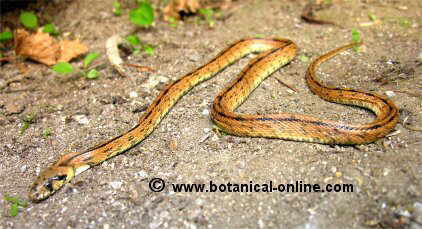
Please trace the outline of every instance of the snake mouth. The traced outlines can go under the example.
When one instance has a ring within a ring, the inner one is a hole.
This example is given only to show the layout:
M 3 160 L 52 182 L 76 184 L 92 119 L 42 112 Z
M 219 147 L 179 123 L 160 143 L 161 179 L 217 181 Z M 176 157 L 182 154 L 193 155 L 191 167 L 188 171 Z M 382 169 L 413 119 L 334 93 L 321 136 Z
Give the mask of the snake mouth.
M 28 196 L 29 199 L 34 202 L 39 202 L 46 199 L 60 189 L 73 178 L 74 174 L 73 168 L 69 167 L 56 167 L 52 166 L 46 170 L 41 173 L 36 180 L 32 185 L 29 191 Z

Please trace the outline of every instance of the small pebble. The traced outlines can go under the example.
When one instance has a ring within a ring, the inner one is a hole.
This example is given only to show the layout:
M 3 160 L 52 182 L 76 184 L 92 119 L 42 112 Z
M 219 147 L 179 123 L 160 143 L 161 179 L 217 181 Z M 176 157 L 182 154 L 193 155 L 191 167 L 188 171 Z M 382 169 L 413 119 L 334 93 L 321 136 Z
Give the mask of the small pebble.
M 132 91 L 129 93 L 129 97 L 132 98 L 137 98 L 138 97 L 138 93 L 136 91 Z
M 155 87 L 160 83 L 166 83 L 170 80 L 166 77 L 161 75 L 151 75 L 148 79 L 142 86 L 142 87 L 146 88 L 151 89 Z
M 23 165 L 20 169 L 20 170 L 23 174 L 27 169 L 27 165 Z
M 83 115 L 75 115 L 74 114 L 73 119 L 76 121 L 80 124 L 85 125 L 89 123 L 89 118 L 88 120 L 87 116 L 82 114 Z
M 119 181 L 112 181 L 114 182 L 110 182 L 110 186 L 114 189 L 120 189 L 122 186 L 123 182 Z
M 205 116 L 209 116 L 209 110 L 207 109 L 205 109 L 202 111 L 202 115 Z
M 388 96 L 387 97 L 391 98 L 395 96 L 396 95 L 395 92 L 391 91 L 387 91 L 384 93 Z
M 148 173 L 142 170 L 140 172 L 139 170 L 136 174 L 136 176 L 140 177 L 142 179 L 147 178 L 149 176 Z

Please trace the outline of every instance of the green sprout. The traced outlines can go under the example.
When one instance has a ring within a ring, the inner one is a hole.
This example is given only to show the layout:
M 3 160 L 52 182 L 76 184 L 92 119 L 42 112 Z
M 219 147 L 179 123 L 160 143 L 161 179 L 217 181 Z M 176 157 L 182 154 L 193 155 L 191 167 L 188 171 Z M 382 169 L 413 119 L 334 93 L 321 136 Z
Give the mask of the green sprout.
M 301 54 L 303 55 L 301 55 L 298 57 L 300 61 L 304 62 L 308 62 L 310 58 L 308 56 Z
M 99 74 L 99 73 L 96 69 L 93 69 L 89 70 L 87 74 L 84 76 L 88 79 L 94 79 L 98 78 Z
M 29 114 L 31 115 L 28 115 L 23 118 L 22 117 L 21 123 L 22 121 L 22 126 L 19 131 L 20 135 L 23 135 L 25 131 L 29 128 L 30 124 L 33 124 L 35 121 L 35 115 L 33 114 Z
M 130 35 L 126 37 L 126 39 L 129 43 L 130 45 L 134 47 L 136 46 L 140 46 L 141 44 L 140 40 L 139 39 L 136 35 Z
M 113 3 L 113 14 L 116 16 L 121 16 L 122 12 L 121 11 L 121 6 L 120 2 L 116 1 L 114 2 Z
M 46 128 L 46 130 L 45 128 L 42 134 L 44 138 L 46 138 L 51 135 L 51 131 L 52 132 L 50 128 Z
M 88 67 L 90 66 L 92 62 L 100 56 L 100 54 L 98 53 L 93 52 L 86 55 L 85 59 L 84 57 L 83 66 L 84 70 L 80 71 L 82 72 L 80 73 L 88 79 L 94 79 L 98 78 L 99 74 L 99 72 L 95 69 L 91 69 L 87 72 Z
M 126 37 L 126 39 L 133 49 L 134 50 L 133 53 L 136 54 L 140 53 L 141 51 L 142 50 L 149 55 L 151 55 L 151 57 L 154 53 L 154 48 L 152 45 L 148 44 L 142 44 L 138 37 L 135 35 L 130 35 Z
M 214 26 L 216 22 L 214 18 L 214 13 L 215 13 L 213 9 L 211 8 L 202 8 L 198 10 L 199 14 L 203 16 L 210 27 L 212 27 Z
M 9 215 L 13 217 L 17 216 L 19 211 L 19 207 L 25 208 L 29 205 L 28 204 L 27 202 L 16 197 L 10 196 L 6 194 L 5 193 L 3 199 L 7 202 L 11 203 L 11 206 L 9 211 Z
M 5 42 L 11 40 L 13 37 L 13 33 L 10 31 L 7 31 L 0 33 L 0 42 Z
M 60 74 L 65 75 L 73 72 L 73 66 L 67 62 L 60 62 L 56 64 L 52 67 L 53 71 L 54 71 Z
M 43 26 L 43 32 L 50 34 L 55 36 L 59 34 L 59 33 L 56 28 L 54 24 L 50 23 L 51 24 L 47 24 Z
M 168 20 L 170 26 L 173 27 L 177 27 L 178 23 L 178 20 L 177 19 L 173 17 L 169 17 Z
M 404 28 L 410 28 L 412 23 L 411 22 L 409 19 L 405 18 L 401 18 L 399 21 L 400 26 L 402 26 Z
M 361 41 L 361 36 L 360 32 L 356 29 L 352 29 L 352 41 L 355 43 L 360 43 Z M 355 52 L 359 52 L 360 48 L 357 46 L 356 46 L 353 48 Z
M 368 15 L 369 19 L 373 22 L 377 20 L 377 19 L 376 15 L 372 13 L 368 13 Z
M 87 54 L 85 58 L 84 59 L 83 63 L 83 67 L 86 69 L 92 62 L 100 56 L 100 54 L 98 53 L 92 52 L 94 53 L 91 53 Z
M 38 26 L 38 20 L 36 15 L 32 12 L 28 12 L 24 11 L 23 13 L 22 11 L 19 17 L 20 21 L 26 28 L 31 29 L 36 29 Z
M 138 8 L 132 9 L 129 14 L 130 21 L 135 24 L 142 27 L 147 27 L 151 26 L 154 20 L 154 11 L 151 4 L 147 1 L 141 1 L 138 6 Z

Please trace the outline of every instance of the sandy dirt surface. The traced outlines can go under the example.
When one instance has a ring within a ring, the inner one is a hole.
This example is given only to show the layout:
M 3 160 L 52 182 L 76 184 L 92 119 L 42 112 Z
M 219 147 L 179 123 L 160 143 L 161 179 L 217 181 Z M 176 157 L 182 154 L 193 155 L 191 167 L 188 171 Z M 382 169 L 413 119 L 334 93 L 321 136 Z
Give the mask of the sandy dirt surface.
M 51 17 L 62 33 L 78 38 L 103 56 L 94 63 L 101 64 L 101 76 L 96 80 L 87 80 L 77 75 L 59 76 L 46 67 L 27 61 L 30 74 L 0 90 L 0 195 L 9 194 L 25 199 L 30 185 L 41 169 L 49 165 L 64 153 L 84 150 L 127 131 L 136 124 L 144 106 L 152 102 L 164 85 L 160 84 L 153 88 L 145 87 L 147 78 L 158 74 L 172 81 L 208 61 L 229 44 L 244 37 L 263 36 L 288 38 L 296 42 L 300 49 L 298 54 L 313 59 L 327 51 L 351 42 L 351 28 L 358 28 L 366 45 L 360 53 L 349 51 L 322 65 L 318 75 L 328 84 L 390 95 L 400 109 L 400 122 L 391 135 L 374 143 L 355 147 L 334 146 L 270 139 L 233 137 L 216 133 L 207 113 L 213 98 L 247 63 L 246 58 L 212 79 L 196 87 L 179 101 L 150 137 L 129 151 L 79 175 L 71 183 L 47 200 L 37 204 L 31 203 L 15 217 L 8 216 L 10 204 L 0 198 L 0 228 L 163 228 L 170 227 L 209 228 L 236 227 L 329 228 L 359 228 L 422 227 L 422 82 L 422 2 L 418 0 L 387 1 L 335 1 L 332 7 L 317 12 L 318 17 L 336 22 L 342 26 L 307 24 L 299 18 L 306 1 L 256 0 L 236 1 L 223 21 L 218 19 L 213 29 L 203 22 L 191 19 L 174 28 L 157 19 L 155 27 L 137 32 L 142 41 L 156 46 L 154 57 L 143 54 L 130 57 L 129 62 L 149 66 L 158 72 L 154 74 L 134 74 L 128 78 L 121 77 L 112 68 L 106 59 L 104 46 L 106 39 L 115 34 L 123 34 L 133 28 L 127 18 L 127 10 L 121 18 L 111 14 L 113 0 L 75 0 L 47 6 L 41 10 Z M 366 123 L 374 117 L 366 110 L 325 102 L 311 93 L 303 78 L 309 62 L 296 58 L 291 64 L 278 71 L 262 83 L 238 110 L 247 113 L 264 113 L 287 112 L 302 113 L 353 123 Z M 353 184 L 353 192 L 288 193 L 188 192 L 175 193 L 169 183 L 210 183 L 220 184 L 235 183 L 293 183 L 297 181 L 314 184 Z M 15 65 L 4 63 L 1 67 L 0 84 L 21 76 Z M 157 176 L 168 183 L 163 192 L 151 192 L 148 187 L 149 181 Z M 21 136 L 22 117 L 35 114 L 34 122 Z M 370 25 L 369 13 L 376 15 L 382 23 Z M 296 88 L 296 93 L 280 84 L 276 78 Z M 2 23 L 8 17 L 16 17 L 19 11 L 5 14 Z M 52 130 L 49 137 L 42 136 L 46 128 Z M 81 66 L 81 60 L 73 62 L 74 66 Z

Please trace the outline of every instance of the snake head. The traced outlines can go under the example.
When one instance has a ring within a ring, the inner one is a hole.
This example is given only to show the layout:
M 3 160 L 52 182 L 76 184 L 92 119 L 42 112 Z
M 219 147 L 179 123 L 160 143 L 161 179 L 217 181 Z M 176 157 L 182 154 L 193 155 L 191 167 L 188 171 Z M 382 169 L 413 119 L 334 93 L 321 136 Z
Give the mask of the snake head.
M 31 201 L 38 202 L 46 199 L 57 191 L 65 184 L 69 182 L 75 175 L 73 167 L 69 166 L 58 166 L 54 165 L 49 167 L 40 174 L 30 188 L 28 196 Z

